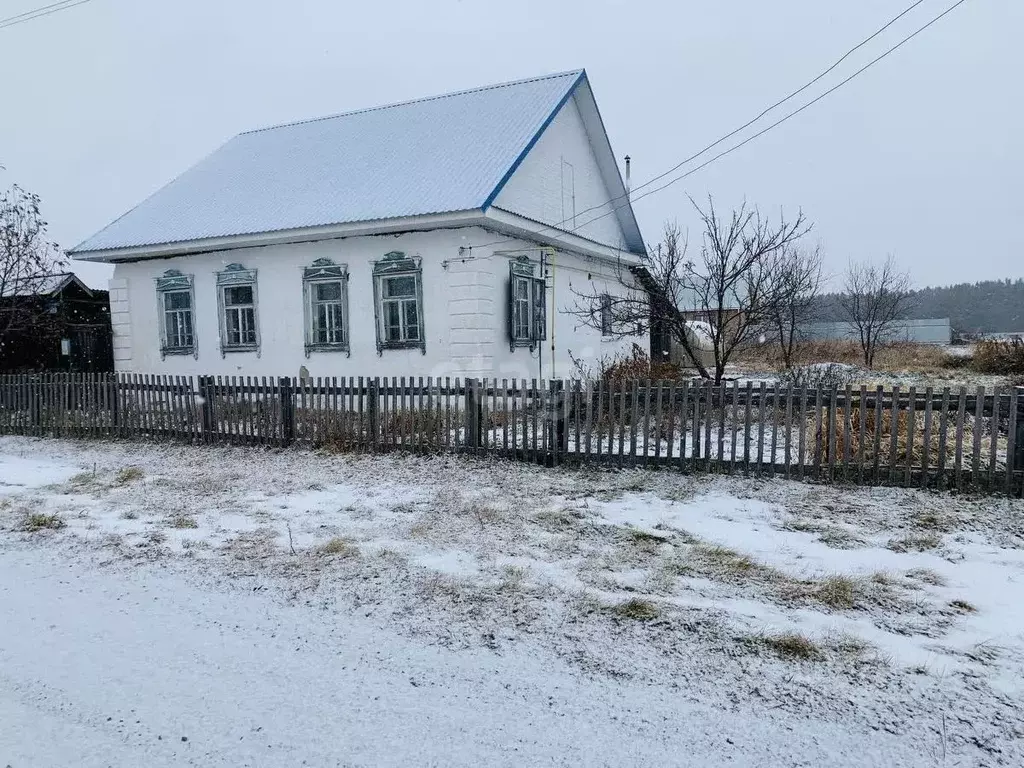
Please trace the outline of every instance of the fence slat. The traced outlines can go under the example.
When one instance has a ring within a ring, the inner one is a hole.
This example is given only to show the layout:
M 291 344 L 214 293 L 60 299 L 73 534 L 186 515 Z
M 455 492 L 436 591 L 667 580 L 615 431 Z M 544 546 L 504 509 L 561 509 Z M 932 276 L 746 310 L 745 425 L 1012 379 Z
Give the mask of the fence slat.
M 865 451 L 866 429 L 867 412 L 866 408 L 867 392 L 867 386 L 861 383 L 859 394 L 858 427 L 858 453 L 857 462 L 858 466 L 857 477 L 857 483 L 863 485 L 865 481 Z
M 732 388 L 732 408 L 729 421 L 730 423 L 730 459 L 728 469 L 729 474 L 734 474 L 739 456 L 738 438 L 739 428 L 739 399 L 740 383 L 737 379 L 733 384 Z
M 897 473 L 897 463 L 899 428 L 899 395 L 900 387 L 895 384 L 892 389 L 891 417 L 890 421 L 889 440 L 890 444 L 889 457 L 889 482 L 895 485 Z
M 903 486 L 910 487 L 911 482 L 913 459 L 913 450 L 915 443 L 916 386 L 911 385 L 908 392 L 907 436 L 906 463 Z
M 929 477 L 931 445 L 933 413 L 933 400 L 934 392 L 933 387 L 927 385 L 925 393 L 925 399 L 923 429 L 922 464 L 922 472 L 921 487 L 926 489 L 929 485 Z
M 749 474 L 750 464 L 751 419 L 752 382 L 748 380 L 746 386 L 744 409 L 743 442 L 743 471 L 744 475 Z
M 663 419 L 663 409 L 664 381 L 659 379 L 655 390 L 656 396 L 655 420 L 654 441 L 654 457 L 656 466 L 661 456 L 661 449 L 662 439 L 665 432 L 665 427 Z M 670 433 L 669 439 L 671 442 L 672 436 Z M 669 411 L 671 414 L 671 405 Z
M 833 384 L 830 391 L 828 409 L 826 429 L 827 453 L 828 460 L 827 475 L 829 482 L 834 482 L 836 478 L 836 429 L 838 402 L 838 389 L 837 385 Z
M 1017 433 L 1020 387 L 1011 387 L 1008 417 L 1008 425 L 1005 480 L 1005 492 L 1009 495 L 1014 495 L 1015 485 L 1015 460 L 1017 449 L 1016 441 Z
M 957 490 L 962 490 L 963 484 L 962 470 L 963 464 L 963 452 L 964 446 L 963 442 L 966 410 L 966 387 L 960 387 L 957 415 L 955 443 L 955 482 Z
M 822 456 L 824 435 L 823 432 L 823 420 L 822 395 L 821 386 L 816 386 L 815 391 L 815 450 L 813 466 L 815 479 L 820 479 L 821 473 Z
M 1001 392 L 999 384 L 993 387 L 992 411 L 989 430 L 990 436 L 987 488 L 990 492 L 996 488 L 996 480 L 1000 419 Z M 1007 459 L 1012 465 L 1012 456 L 1008 455 Z
M 984 386 L 978 386 L 976 392 L 976 398 L 973 430 L 971 475 L 972 486 L 976 489 L 980 486 L 981 464 L 981 444 L 984 418 L 985 390 Z
M 852 386 L 847 382 L 844 393 L 843 420 L 843 440 L 842 475 L 844 482 L 850 480 L 850 474 L 849 470 L 851 459 L 852 423 L 852 411 L 853 407 Z
M 937 469 L 937 482 L 939 490 L 944 490 L 947 485 L 946 467 L 947 459 L 949 413 L 950 395 L 950 389 L 947 385 L 943 390 L 939 420 L 939 442 L 936 459 Z
M 712 385 L 710 381 L 700 380 L 697 384 L 694 394 L 695 401 L 693 431 L 693 442 L 695 455 L 698 459 L 702 458 L 706 469 L 709 465 L 711 449 L 710 412 L 711 414 L 710 395 Z M 692 469 L 696 470 L 698 466 L 696 459 L 691 465 Z M 704 449 L 702 455 L 700 449 L 701 443 Z

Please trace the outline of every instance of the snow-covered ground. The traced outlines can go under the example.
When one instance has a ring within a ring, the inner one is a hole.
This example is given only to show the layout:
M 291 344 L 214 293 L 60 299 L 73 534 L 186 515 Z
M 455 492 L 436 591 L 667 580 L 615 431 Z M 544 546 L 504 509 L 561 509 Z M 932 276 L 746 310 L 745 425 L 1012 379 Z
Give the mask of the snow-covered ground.
M 1019 765 L 1024 758 L 1024 503 L 885 489 L 840 489 L 770 480 L 684 476 L 671 472 L 562 471 L 456 457 L 349 457 L 303 452 L 2 438 L 0 456 L 0 765 L 534 765 L 802 764 L 807 765 Z

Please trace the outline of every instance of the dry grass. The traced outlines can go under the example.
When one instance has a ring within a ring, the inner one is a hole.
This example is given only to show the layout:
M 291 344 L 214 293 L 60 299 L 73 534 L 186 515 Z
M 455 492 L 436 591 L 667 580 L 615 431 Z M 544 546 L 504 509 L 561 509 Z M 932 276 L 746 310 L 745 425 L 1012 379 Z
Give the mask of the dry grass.
M 138 519 L 139 515 L 137 511 L 133 510 L 127 510 L 120 515 L 121 519 L 129 520 L 133 520 Z
M 66 525 L 65 521 L 57 514 L 38 513 L 30 513 L 25 515 L 21 525 L 22 530 L 29 532 L 36 532 L 44 530 L 58 530 L 64 528 Z
M 957 599 L 950 602 L 949 605 L 956 610 L 966 613 L 973 613 L 977 611 L 977 608 L 972 604 L 965 600 Z
M 942 347 L 915 343 L 895 343 L 881 347 L 876 354 L 874 369 L 881 371 L 939 372 L 948 368 L 947 356 Z M 831 362 L 863 367 L 863 354 L 858 342 L 851 340 L 821 340 L 801 343 L 796 347 L 793 364 L 800 365 Z M 777 345 L 766 344 L 747 348 L 737 354 L 736 361 L 779 370 L 784 365 Z
M 326 542 L 318 546 L 315 551 L 318 555 L 325 556 L 334 556 L 350 557 L 358 555 L 358 548 L 350 541 L 342 537 L 333 537 Z
M 858 586 L 854 579 L 840 575 L 832 575 L 821 580 L 814 591 L 814 597 L 819 601 L 834 608 L 843 609 L 849 609 L 854 607 Z
M 629 528 L 627 531 L 628 540 L 645 548 L 654 548 L 668 542 L 668 537 L 649 532 L 641 529 Z
M 128 466 L 119 469 L 115 475 L 114 482 L 119 485 L 125 485 L 140 480 L 144 477 L 144 472 L 139 466 Z
M 656 618 L 661 614 L 656 604 L 651 601 L 640 598 L 633 598 L 610 608 L 612 612 L 619 617 L 640 621 L 648 621 Z
M 890 539 L 886 546 L 889 549 L 896 552 L 925 551 L 937 548 L 941 545 L 942 541 L 941 536 L 931 533 L 926 533 L 922 534 L 908 534 Z
M 980 373 L 1011 375 L 1024 374 L 1024 341 L 1018 338 L 1010 341 L 982 340 L 975 344 L 971 361 L 971 368 Z
M 197 529 L 199 525 L 195 518 L 188 515 L 180 514 L 172 517 L 168 520 L 168 525 L 173 528 L 178 529 Z
M 822 657 L 822 651 L 818 644 L 806 636 L 795 632 L 786 633 L 757 635 L 747 638 L 747 642 L 757 646 L 763 647 L 784 658 L 804 660 L 814 660 Z
M 944 586 L 946 582 L 944 578 L 934 570 L 926 568 L 917 568 L 906 571 L 906 576 L 932 586 Z
M 712 569 L 729 574 L 744 575 L 753 575 L 757 573 L 772 572 L 768 568 L 757 563 L 748 556 L 739 553 L 731 549 L 720 545 L 698 544 L 692 548 L 691 553 L 696 560 Z

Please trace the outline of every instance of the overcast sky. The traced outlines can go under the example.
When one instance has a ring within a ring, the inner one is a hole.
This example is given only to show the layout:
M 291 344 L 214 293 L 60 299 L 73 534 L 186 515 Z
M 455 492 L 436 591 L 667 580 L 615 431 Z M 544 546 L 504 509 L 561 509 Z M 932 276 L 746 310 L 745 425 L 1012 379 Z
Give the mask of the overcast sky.
M 52 236 L 68 248 L 105 225 L 240 130 L 579 67 L 587 69 L 616 153 L 632 155 L 634 185 L 666 170 L 804 83 L 906 6 L 912 0 L 861 0 L 841 3 L 816 0 L 630 0 L 412 0 L 342 3 L 325 0 L 92 0 L 78 7 L 0 30 L 0 67 L 7 77 L 0 130 L 0 188 L 17 183 L 41 195 Z M 804 209 L 834 274 L 851 258 L 882 259 L 891 252 L 920 286 L 1024 275 L 1024 103 L 1020 76 L 1024 73 L 1024 1 L 970 0 L 881 63 L 801 115 L 674 186 L 636 203 L 645 239 L 653 244 L 667 218 L 694 227 L 687 196 L 713 195 L 721 208 L 747 200 L 767 211 Z M 838 81 L 955 1 L 928 0 L 834 74 Z M 46 4 L 51 0 L 0 0 L 0 19 Z M 84 264 L 75 267 L 90 284 L 104 287 L 109 267 Z

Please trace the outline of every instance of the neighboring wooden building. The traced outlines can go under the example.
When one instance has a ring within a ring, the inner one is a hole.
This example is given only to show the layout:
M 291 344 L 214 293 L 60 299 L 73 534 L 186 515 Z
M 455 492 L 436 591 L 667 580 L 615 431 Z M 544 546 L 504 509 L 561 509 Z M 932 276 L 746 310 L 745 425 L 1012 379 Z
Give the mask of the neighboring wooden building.
M 113 361 L 108 291 L 90 289 L 74 273 L 59 273 L 21 281 L 9 287 L 5 295 L 0 296 L 0 370 L 7 372 L 44 371 L 95 372 L 113 371 Z

